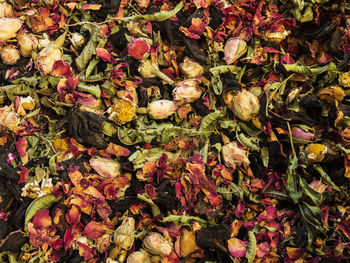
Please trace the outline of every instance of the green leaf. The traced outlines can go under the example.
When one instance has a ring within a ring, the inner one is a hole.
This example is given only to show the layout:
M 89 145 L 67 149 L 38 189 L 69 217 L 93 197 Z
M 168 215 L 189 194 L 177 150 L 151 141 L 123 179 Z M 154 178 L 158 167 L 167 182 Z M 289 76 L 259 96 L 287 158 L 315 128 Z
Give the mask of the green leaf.
M 191 221 L 195 221 L 197 222 L 203 227 L 207 226 L 207 221 L 201 218 L 195 216 L 177 215 L 172 215 L 165 217 L 162 221 L 166 223 L 168 222 L 172 222 L 176 224 L 177 225 L 190 225 Z
M 258 140 L 257 137 L 253 138 L 249 138 L 247 137 L 242 133 L 238 134 L 237 133 L 237 138 L 240 143 L 245 146 L 255 151 L 259 151 L 260 149 L 259 145 L 257 141 Z
M 58 175 L 56 168 L 56 157 L 61 153 L 59 152 L 58 152 L 49 159 L 49 166 L 50 172 L 54 175 Z
M 46 209 L 47 209 L 54 203 L 59 201 L 62 197 L 60 197 L 56 198 L 53 194 L 49 194 L 38 198 L 33 201 L 32 202 L 28 207 L 25 214 L 25 218 L 24 227 L 27 232 L 27 226 L 29 222 L 39 210 Z
M 102 132 L 108 136 L 112 137 L 112 136 L 116 134 L 118 130 L 117 129 L 112 123 L 106 121 L 103 123 Z
M 261 147 L 261 152 L 260 154 L 264 167 L 268 167 L 269 161 L 269 154 L 268 147 L 263 147 L 262 149 Z
M 319 206 L 320 204 L 321 199 L 321 195 L 317 192 L 311 188 L 310 188 L 305 179 L 304 179 L 300 177 L 299 178 L 300 185 L 303 190 L 304 194 L 311 199 L 314 204 L 314 205 Z
M 295 172 L 296 167 L 297 169 L 297 164 L 298 160 L 297 157 L 293 156 L 295 157 L 289 159 L 289 164 L 287 170 L 287 183 L 286 190 L 288 191 L 289 195 L 292 199 L 295 204 L 297 204 L 302 195 L 303 194 L 299 191 L 298 190 L 298 181 L 300 180 L 297 180 L 298 175 Z
M 319 67 L 311 67 L 303 65 L 301 62 L 297 62 L 293 64 L 285 64 L 283 65 L 286 70 L 289 71 L 301 74 L 312 75 L 318 75 L 323 73 L 329 70 L 334 70 L 336 67 L 334 63 L 332 62 L 323 66 Z
M 321 227 L 322 228 L 324 224 L 323 225 L 322 214 L 320 208 L 316 206 L 312 206 L 307 203 L 308 202 L 302 201 L 300 205 L 300 209 L 301 213 L 304 218 L 308 223 L 313 225 L 317 227 Z
M 86 24 L 85 23 L 84 28 L 91 32 L 91 36 L 88 42 L 81 53 L 80 54 L 76 59 L 76 64 L 79 71 L 83 71 L 85 69 L 92 57 L 92 56 L 96 54 L 95 48 L 96 48 L 98 41 L 98 36 L 100 32 L 100 30 L 95 26 L 90 24 Z
M 198 131 L 201 132 L 206 132 L 211 133 L 215 126 L 215 122 L 221 117 L 222 117 L 223 113 L 221 111 L 217 110 L 205 116 L 202 120 Z
M 250 123 L 240 122 L 239 123 L 240 128 L 244 131 L 250 136 L 257 136 L 263 131 L 255 129 Z
M 91 60 L 86 70 L 85 75 L 86 78 L 90 78 L 89 77 L 93 71 L 95 67 L 98 63 L 100 60 L 95 58 Z
M 221 194 L 224 198 L 230 201 L 232 200 L 232 195 L 234 195 L 241 200 L 243 200 L 244 193 L 243 189 L 234 183 L 231 182 L 231 184 L 229 188 L 223 187 L 217 187 L 217 193 Z
M 247 258 L 248 263 L 250 263 L 254 262 L 254 260 L 256 253 L 257 248 L 256 247 L 256 240 L 255 235 L 253 231 L 249 231 L 248 234 L 248 240 L 247 249 L 245 257 Z
M 313 167 L 316 171 L 320 174 L 324 181 L 325 182 L 334 189 L 340 192 L 341 190 L 331 179 L 327 173 L 325 173 L 323 169 L 320 165 L 314 164 Z
M 212 86 L 215 94 L 217 95 L 221 95 L 223 90 L 223 86 L 222 82 L 220 78 L 220 76 L 214 76 L 216 75 L 212 76 L 211 81 Z
M 295 7 L 293 11 L 293 14 L 296 19 L 302 23 L 308 22 L 312 21 L 314 17 L 313 15 L 313 11 L 311 6 L 309 5 L 303 10 L 299 8 Z
M 101 94 L 101 90 L 99 86 L 100 85 L 89 85 L 84 82 L 80 82 L 77 86 L 77 90 L 82 92 L 86 92 L 91 94 L 95 96 L 96 98 L 100 98 Z

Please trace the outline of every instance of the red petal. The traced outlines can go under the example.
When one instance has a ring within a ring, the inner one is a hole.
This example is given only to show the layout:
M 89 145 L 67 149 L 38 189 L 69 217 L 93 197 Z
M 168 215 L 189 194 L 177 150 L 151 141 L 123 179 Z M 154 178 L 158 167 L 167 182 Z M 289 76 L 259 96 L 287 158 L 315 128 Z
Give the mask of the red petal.
M 116 63 L 116 61 L 112 55 L 112 54 L 109 53 L 106 49 L 102 48 L 96 48 L 96 52 L 98 57 L 100 57 L 103 61 L 107 62 L 107 61 L 111 63 Z
M 72 206 L 68 212 L 65 217 L 68 224 L 73 224 L 80 221 L 80 218 L 81 214 L 79 210 L 79 207 L 76 205 L 72 205 Z
M 18 166 L 21 170 L 21 172 L 19 172 L 20 180 L 19 178 L 18 184 L 25 183 L 27 178 L 28 178 L 29 172 L 29 170 L 25 167 L 20 165 Z
M 145 53 L 147 53 L 149 49 L 149 45 L 143 40 L 136 40 L 129 46 L 128 50 L 128 54 L 133 57 L 137 59 L 141 59 L 143 58 Z
M 83 191 L 83 193 L 88 194 L 95 198 L 99 199 L 100 201 L 104 201 L 105 199 L 105 198 L 95 187 L 91 186 L 88 187 L 88 188 Z
M 130 150 L 121 146 L 117 145 L 113 143 L 109 143 L 109 144 L 106 150 L 107 153 L 116 155 L 117 156 L 129 156 L 131 152 L 130 151 Z
M 96 239 L 100 237 L 104 234 L 106 233 L 105 227 L 101 222 L 91 221 L 85 227 L 84 232 L 87 237 L 91 239 Z
M 27 144 L 27 142 L 25 138 L 19 138 L 17 142 L 16 143 L 16 149 L 20 156 L 22 157 L 26 155 L 27 154 L 26 150 Z
M 235 238 L 231 238 L 226 242 L 228 243 L 228 247 L 230 252 L 233 257 L 241 257 L 245 256 L 246 252 L 247 241 L 243 241 L 239 239 Z
M 41 227 L 46 228 L 52 225 L 52 221 L 50 216 L 49 214 L 49 210 L 40 210 L 34 215 L 33 220 L 34 227 L 37 229 Z
M 69 63 L 65 62 L 61 60 L 58 60 L 57 62 L 56 60 L 53 66 L 53 70 L 52 74 L 53 76 L 68 77 L 72 75 L 73 73 L 73 71 Z
M 192 23 L 190 27 L 189 28 L 190 31 L 194 33 L 197 33 L 198 35 L 202 35 L 205 30 L 206 24 L 201 20 L 203 19 L 197 18 L 193 18 L 192 21 Z

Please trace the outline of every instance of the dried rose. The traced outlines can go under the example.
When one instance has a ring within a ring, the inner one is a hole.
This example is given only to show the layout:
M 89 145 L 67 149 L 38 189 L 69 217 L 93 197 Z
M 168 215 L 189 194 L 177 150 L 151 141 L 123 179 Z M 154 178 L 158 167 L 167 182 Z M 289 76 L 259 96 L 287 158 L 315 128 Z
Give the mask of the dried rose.
M 123 99 L 119 100 L 113 105 L 108 109 L 107 113 L 109 113 L 109 120 L 111 120 L 117 124 L 124 124 L 131 121 L 136 115 L 136 108 L 135 104 L 131 101 L 127 99 Z
M 198 80 L 194 79 L 186 79 L 177 84 L 177 85 L 173 91 L 173 99 L 177 106 L 180 106 L 187 103 L 191 103 L 195 101 L 200 98 L 203 92 L 203 88 L 198 85 L 199 84 Z
M 4 64 L 9 65 L 13 65 L 17 63 L 17 62 L 20 58 L 20 54 L 18 50 L 15 46 L 11 45 L 6 45 L 1 51 L 1 58 Z
M 19 129 L 20 119 L 19 115 L 14 111 L 14 107 L 12 106 L 5 106 L 1 108 L 0 109 L 0 125 L 2 125 L 15 132 Z
M 73 33 L 70 38 L 70 40 L 72 44 L 75 48 L 77 48 L 81 47 L 84 43 L 85 39 L 84 38 L 81 34 L 77 33 Z
M 89 162 L 92 168 L 101 176 L 107 178 L 113 178 L 120 175 L 120 169 L 121 167 L 119 163 L 113 160 L 105 158 L 101 158 L 97 157 L 95 158 L 91 158 Z
M 180 238 L 180 245 L 181 257 L 186 257 L 192 253 L 193 252 L 199 249 L 199 248 L 196 244 L 196 235 L 194 231 L 190 231 L 186 229 L 182 229 L 181 231 Z
M 173 80 L 171 79 L 165 74 L 161 71 L 159 69 L 158 65 L 155 64 L 150 61 L 151 60 L 146 59 L 142 61 L 138 69 L 139 72 L 142 77 L 147 78 L 152 78 L 157 76 L 163 80 L 169 83 L 169 84 L 173 84 Z
M 20 52 L 23 57 L 27 57 L 31 55 L 32 51 L 37 49 L 39 44 L 37 38 L 33 35 L 28 33 L 20 32 L 17 36 L 17 40 L 20 48 Z
M 314 134 L 309 132 L 305 132 L 305 131 L 297 127 L 292 127 L 291 131 L 292 135 L 293 138 L 300 139 L 308 141 L 310 141 L 314 140 Z
M 237 143 L 235 142 L 230 142 L 222 147 L 222 150 L 221 150 L 223 158 L 226 164 L 233 169 L 236 169 L 236 167 L 242 165 L 242 164 L 247 165 L 251 164 L 250 163 L 249 159 L 248 159 L 246 151 L 238 147 Z
M 128 217 L 123 220 L 123 221 L 121 225 L 116 229 L 116 232 L 113 237 L 114 242 L 118 247 L 123 249 L 128 250 L 131 248 L 134 243 L 134 239 L 133 235 L 135 230 L 135 221 L 132 217 Z
M 164 238 L 161 234 L 156 232 L 152 232 L 147 235 L 143 240 L 143 246 L 146 250 L 152 254 L 159 255 L 163 256 L 168 255 L 172 252 L 172 248 L 173 248 L 172 242 Z
M 149 114 L 151 118 L 156 119 L 165 119 L 167 118 L 175 112 L 177 108 L 174 102 L 169 100 L 160 100 L 156 101 L 150 102 L 147 109 Z
M 285 29 L 283 25 L 282 25 L 279 31 L 270 31 L 268 30 L 265 34 L 265 38 L 267 41 L 276 42 L 278 43 L 287 37 L 291 32 L 292 31 L 286 30 Z
M 5 41 L 15 37 L 17 32 L 21 27 L 23 23 L 24 22 L 16 18 L 1 18 L 0 21 L 0 40 Z
M 56 61 L 62 60 L 63 55 L 61 49 L 55 45 L 51 44 L 46 47 L 42 49 L 38 55 L 36 62 L 36 68 L 41 72 L 46 75 L 51 73 L 53 69 L 53 67 Z
M 198 63 L 192 59 L 185 57 L 184 62 L 180 64 L 180 68 L 182 72 L 185 76 L 187 78 L 194 78 L 199 75 L 202 75 L 204 72 L 204 68 Z
M 227 41 L 224 48 L 224 59 L 227 64 L 231 64 L 234 63 L 234 62 L 245 54 L 247 50 L 247 46 L 246 41 L 245 41 L 242 39 L 231 38 L 227 40 Z
M 309 144 L 305 149 L 305 153 L 307 157 L 308 161 L 313 162 L 321 162 L 324 158 L 327 152 L 327 148 L 325 145 L 321 144 L 311 143 L 313 144 Z
M 1 2 L 3 3 L 0 3 L 0 18 L 11 17 L 15 14 L 14 13 L 13 10 L 12 5 L 9 4 L 5 2 Z
M 236 116 L 243 121 L 249 121 L 255 116 L 258 114 L 260 107 L 259 101 L 257 97 L 252 93 L 246 90 L 247 89 L 242 89 L 242 91 L 238 91 L 232 98 L 231 103 L 228 107 L 235 115 Z
M 347 73 L 343 73 L 339 78 L 339 84 L 344 87 L 346 88 L 350 87 L 350 72 L 345 72 Z
M 97 249 L 99 253 L 104 253 L 109 248 L 110 244 L 111 235 L 109 234 L 104 234 L 102 237 L 98 238 L 96 246 L 97 246 Z
M 336 102 L 334 101 L 340 102 L 344 99 L 345 95 L 345 94 L 344 90 L 341 87 L 337 86 L 331 86 L 321 90 L 318 92 L 318 96 L 329 103 L 331 103 Z
M 136 251 L 130 254 L 127 259 L 127 263 L 151 263 L 151 258 L 149 254 L 145 251 L 143 250 L 139 250 L 141 251 Z

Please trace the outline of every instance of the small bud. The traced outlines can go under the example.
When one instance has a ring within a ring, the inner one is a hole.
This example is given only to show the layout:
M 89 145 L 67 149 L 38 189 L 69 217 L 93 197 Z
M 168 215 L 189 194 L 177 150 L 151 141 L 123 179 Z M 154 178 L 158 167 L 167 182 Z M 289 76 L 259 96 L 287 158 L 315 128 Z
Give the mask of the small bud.
M 130 254 L 127 259 L 127 263 L 151 263 L 151 259 L 149 254 L 145 251 L 143 250 L 139 250 L 141 251 L 136 251 Z
M 251 164 L 247 156 L 246 150 L 240 149 L 237 144 L 236 142 L 232 142 L 223 146 L 221 151 L 222 153 L 223 158 L 226 164 L 227 165 L 233 169 L 236 169 L 236 167 L 242 165 L 242 164 L 247 165 Z
M 10 39 L 15 37 L 17 32 L 21 27 L 23 23 L 24 22 L 16 18 L 1 18 L 0 21 L 0 40 L 2 41 L 6 41 Z
M 14 13 L 13 10 L 12 5 L 5 3 L 7 2 L 4 2 L 0 3 L 0 18 L 11 17 L 15 14 Z
M 20 32 L 17 36 L 18 43 L 20 48 L 20 52 L 23 57 L 27 57 L 31 55 L 32 51 L 37 49 L 39 44 L 37 39 L 34 35 L 26 33 Z
M 164 256 L 169 255 L 172 251 L 173 246 L 171 241 L 168 240 L 164 238 L 161 234 L 154 232 L 152 232 L 147 235 L 143 240 L 143 246 L 146 250 L 152 254 Z
M 120 99 L 113 105 L 108 109 L 107 113 L 109 113 L 109 119 L 117 124 L 124 124 L 133 120 L 133 119 L 136 115 L 136 108 L 135 104 L 131 101 L 127 99 Z
M 297 127 L 292 127 L 291 131 L 292 135 L 293 138 L 298 139 L 309 141 L 315 140 L 314 139 L 314 134 L 309 132 L 307 132 Z
M 114 243 L 124 250 L 129 250 L 132 246 L 134 242 L 134 238 L 132 235 L 134 234 L 135 228 L 135 221 L 132 217 L 128 217 L 124 219 L 122 223 L 116 230 L 117 234 L 116 232 L 113 237 L 114 241 Z
M 100 253 L 104 253 L 108 249 L 110 245 L 110 241 L 111 237 L 110 234 L 104 234 L 102 237 L 98 238 L 96 246 L 97 246 L 97 251 Z
M 350 86 L 350 72 L 345 72 L 347 73 L 343 73 L 339 78 L 339 84 L 344 87 L 347 88 L 349 88 Z
M 75 48 L 81 47 L 84 43 L 85 39 L 84 38 L 81 34 L 75 33 L 74 32 L 71 36 L 70 40 L 72 44 Z
M 224 50 L 224 59 L 228 65 L 233 63 L 245 54 L 247 50 L 247 45 L 245 40 L 241 39 L 230 38 L 232 39 L 228 39 L 225 45 Z
M 195 101 L 200 98 L 203 92 L 203 88 L 201 88 L 198 84 L 200 83 L 195 79 L 187 79 L 178 83 L 174 90 L 173 91 L 173 96 L 174 102 L 178 105 L 176 106 L 180 106 L 187 103 L 191 103 Z
M 228 105 L 229 108 L 235 115 L 236 116 L 243 121 L 249 121 L 255 116 L 258 114 L 260 107 L 259 101 L 257 97 L 252 93 L 244 89 L 241 90 L 243 91 L 238 91 L 233 97 L 230 105 Z
M 54 45 L 50 45 L 42 49 L 38 55 L 36 62 L 36 68 L 41 72 L 46 75 L 51 73 L 53 69 L 53 66 L 56 61 L 61 60 L 63 55 L 61 49 L 57 47 Z
M 150 102 L 147 109 L 149 114 L 151 118 L 156 119 L 165 119 L 167 118 L 174 113 L 177 108 L 174 102 L 169 100 L 160 100 L 156 101 Z
M 11 45 L 6 45 L 1 51 L 1 58 L 4 64 L 9 65 L 13 65 L 17 63 L 17 62 L 20 58 L 20 54 L 18 50 L 17 50 L 15 46 Z
M 184 62 L 180 64 L 180 68 L 182 72 L 185 76 L 187 78 L 194 78 L 199 75 L 202 75 L 204 72 L 204 68 L 198 63 L 191 59 L 187 57 L 184 60 Z
M 324 158 L 327 152 L 327 148 L 325 145 L 321 144 L 311 143 L 305 149 L 305 151 L 308 161 L 313 162 L 321 162 Z

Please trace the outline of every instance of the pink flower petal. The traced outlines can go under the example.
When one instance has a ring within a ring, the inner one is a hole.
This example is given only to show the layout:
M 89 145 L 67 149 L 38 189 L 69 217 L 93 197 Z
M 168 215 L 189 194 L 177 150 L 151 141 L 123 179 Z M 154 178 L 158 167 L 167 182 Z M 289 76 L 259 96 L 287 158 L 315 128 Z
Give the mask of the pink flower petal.
M 70 64 L 61 60 L 56 60 L 53 66 L 53 70 L 52 74 L 53 76 L 68 77 L 72 75 L 73 74 L 73 70 L 70 65 Z
M 247 241 L 243 241 L 239 239 L 235 238 L 231 238 L 226 242 L 228 243 L 228 247 L 230 252 L 233 257 L 241 257 L 245 256 L 246 252 L 247 243 L 248 243 Z
M 40 210 L 34 215 L 33 220 L 34 227 L 37 229 L 41 227 L 46 228 L 52 225 L 52 221 L 50 216 L 49 214 L 49 210 Z
M 106 49 L 102 48 L 96 48 L 96 52 L 98 57 L 100 57 L 103 61 L 107 62 L 107 61 L 111 63 L 116 63 L 116 61 L 112 55 L 112 54 L 109 53 Z
M 128 50 L 128 54 L 132 57 L 133 57 L 137 59 L 142 59 L 144 56 L 149 50 L 149 45 L 143 40 L 136 40 L 129 46 Z

